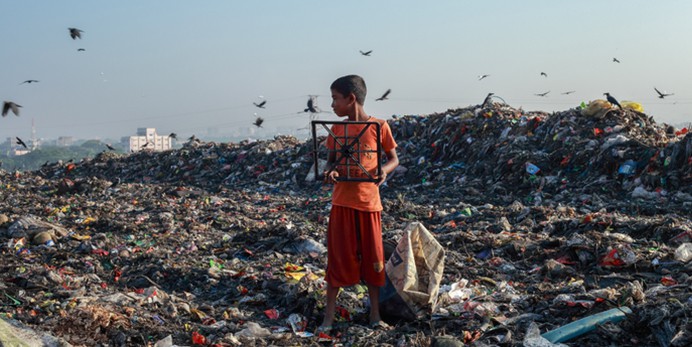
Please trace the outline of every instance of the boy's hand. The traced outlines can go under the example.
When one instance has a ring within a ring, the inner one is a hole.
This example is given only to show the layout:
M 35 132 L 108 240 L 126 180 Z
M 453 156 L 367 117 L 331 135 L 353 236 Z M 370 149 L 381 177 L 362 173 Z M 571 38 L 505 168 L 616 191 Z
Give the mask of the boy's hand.
M 379 178 L 378 182 L 376 184 L 378 187 L 382 185 L 385 181 L 387 177 L 387 173 L 384 171 L 382 171 L 382 173 Z
M 324 183 L 330 183 L 334 184 L 337 183 L 337 178 L 339 177 L 339 173 L 335 170 L 330 170 L 332 171 L 325 171 L 324 174 Z

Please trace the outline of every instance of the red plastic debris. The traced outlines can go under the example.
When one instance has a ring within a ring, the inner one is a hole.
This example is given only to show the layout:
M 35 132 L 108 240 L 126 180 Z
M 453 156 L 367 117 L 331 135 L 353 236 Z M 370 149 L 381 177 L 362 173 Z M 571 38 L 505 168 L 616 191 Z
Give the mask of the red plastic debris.
M 339 306 L 337 307 L 336 308 L 336 313 L 340 316 L 348 321 L 351 321 L 350 312 L 346 309 L 343 307 Z
M 556 259 L 554 259 L 558 262 L 565 265 L 573 265 L 577 263 L 576 261 L 571 260 L 569 256 L 566 255 Z
M 604 256 L 600 263 L 601 266 L 621 266 L 625 265 L 625 262 L 619 257 L 617 249 L 612 249 L 608 254 Z
M 566 166 L 568 165 L 570 161 L 572 156 L 571 155 L 567 155 L 569 156 L 564 157 L 561 162 L 560 165 L 562 166 Z
M 678 282 L 670 276 L 665 276 L 661 278 L 661 283 L 666 286 L 678 285 Z
M 197 332 L 193 332 L 192 335 L 192 341 L 193 345 L 205 345 L 207 344 L 207 340 L 205 336 L 202 335 Z
M 278 319 L 280 315 L 279 311 L 275 309 L 268 309 L 264 311 L 265 315 L 270 319 Z
M 92 252 L 92 254 L 94 254 L 102 256 L 108 256 L 109 254 L 109 252 L 105 250 L 98 248 L 100 249 L 94 249 Z
M 593 218 L 592 215 L 588 214 L 583 217 L 582 222 L 583 224 L 592 222 Z

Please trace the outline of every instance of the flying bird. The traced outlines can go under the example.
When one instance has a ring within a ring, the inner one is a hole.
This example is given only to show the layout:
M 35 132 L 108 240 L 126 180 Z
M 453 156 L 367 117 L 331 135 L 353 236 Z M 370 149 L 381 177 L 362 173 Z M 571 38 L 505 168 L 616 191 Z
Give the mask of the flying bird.
M 575 92 L 573 89 L 572 91 L 567 91 L 560 94 L 564 95 L 568 95 L 571 94 Z
M 2 111 L 2 116 L 5 118 L 10 110 L 17 116 L 19 116 L 19 108 L 22 107 L 22 106 L 15 103 L 11 101 L 4 101 Z
M 108 150 L 115 151 L 115 148 L 113 147 L 109 144 L 105 144 L 105 146 L 106 146 Z
M 388 95 L 391 93 L 391 89 L 387 89 L 387 91 L 380 97 L 375 100 L 378 101 L 386 100 L 388 99 Z
M 257 117 L 254 123 L 252 124 L 258 127 L 259 128 L 261 128 L 264 121 L 265 120 L 261 117 Z
M 307 102 L 307 108 L 305 108 L 303 112 L 315 113 L 319 113 L 320 111 L 316 104 L 315 96 L 310 96 L 308 101 Z
M 16 144 L 23 146 L 25 149 L 29 149 L 28 148 L 24 141 L 18 137 L 16 137 Z
M 370 56 L 370 55 L 373 51 L 374 50 L 370 50 L 365 52 L 361 50 L 359 52 L 364 56 Z
M 659 91 L 658 89 L 654 87 L 655 90 L 659 96 L 658 97 L 662 99 L 663 99 L 667 96 L 671 96 L 675 94 L 673 93 L 667 93 Z
M 253 102 L 254 105 L 259 108 L 265 108 L 264 105 L 268 102 L 265 100 L 261 101 L 263 102 L 257 103 Z
M 29 83 L 28 84 L 39 82 L 40 81 L 36 80 L 30 79 L 31 80 L 26 80 L 23 82 L 19 84 Z
M 612 61 L 616 63 L 620 63 L 620 61 L 616 58 L 614 57 Z
M 546 91 L 548 92 L 533 94 L 540 97 L 546 97 L 549 92 L 550 94 L 550 91 Z
M 546 77 L 548 77 L 547 73 L 543 72 L 541 72 L 540 75 Z
M 78 48 L 77 50 L 78 52 L 83 51 L 85 51 L 85 49 L 83 48 Z
M 83 31 L 79 29 L 75 28 L 68 28 L 70 35 L 70 36 L 73 40 L 77 38 L 81 39 L 81 34 Z
M 607 92 L 602 95 L 606 95 L 607 101 L 611 103 L 612 104 L 614 104 L 619 107 L 618 108 L 622 109 L 622 107 L 618 101 L 612 96 Z
M 479 81 L 490 76 L 489 74 L 482 74 L 484 75 L 479 75 L 478 78 Z
M 177 134 L 173 132 L 168 136 L 171 138 L 175 140 L 176 138 L 177 140 Z

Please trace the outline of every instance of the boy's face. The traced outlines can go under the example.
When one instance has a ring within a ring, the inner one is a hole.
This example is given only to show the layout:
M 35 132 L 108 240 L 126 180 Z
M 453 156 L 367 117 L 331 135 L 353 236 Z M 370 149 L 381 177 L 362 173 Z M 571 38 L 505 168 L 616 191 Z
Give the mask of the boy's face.
M 355 102 L 355 97 L 345 96 L 339 92 L 332 89 L 331 92 L 332 97 L 332 101 L 331 106 L 334 112 L 337 116 L 342 117 L 348 116 L 352 109 L 352 103 Z

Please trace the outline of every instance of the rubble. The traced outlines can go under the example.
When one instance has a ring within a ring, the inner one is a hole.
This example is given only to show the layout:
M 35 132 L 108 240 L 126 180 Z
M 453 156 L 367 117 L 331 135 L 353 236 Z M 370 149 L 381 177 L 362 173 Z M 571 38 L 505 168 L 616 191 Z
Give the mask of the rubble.
M 390 120 L 402 165 L 382 187 L 384 244 L 396 244 L 410 222 L 421 222 L 444 248 L 445 264 L 435 308 L 420 320 L 390 320 L 392 331 L 371 330 L 367 323 L 367 289 L 363 286 L 346 287 L 339 297 L 338 322 L 332 334 L 314 333 L 322 314 L 330 188 L 306 179 L 313 164 L 311 142 L 283 136 L 267 141 L 232 143 L 192 142 L 178 150 L 120 155 L 108 151 L 78 163 L 51 163 L 34 172 L 0 172 L 0 253 L 2 257 L 2 318 L 16 320 L 78 346 L 180 345 L 267 346 L 332 344 L 353 345 L 554 345 L 540 336 L 577 320 L 627 305 L 633 312 L 620 322 L 601 325 L 566 342 L 575 345 L 690 345 L 692 334 L 688 319 L 692 303 L 690 249 L 692 238 L 692 134 L 656 124 L 650 116 L 632 109 L 618 110 L 600 102 L 557 113 L 527 112 L 497 103 L 483 107 L 473 106 L 425 116 L 406 115 Z

